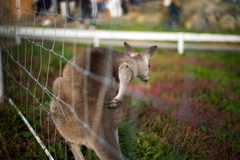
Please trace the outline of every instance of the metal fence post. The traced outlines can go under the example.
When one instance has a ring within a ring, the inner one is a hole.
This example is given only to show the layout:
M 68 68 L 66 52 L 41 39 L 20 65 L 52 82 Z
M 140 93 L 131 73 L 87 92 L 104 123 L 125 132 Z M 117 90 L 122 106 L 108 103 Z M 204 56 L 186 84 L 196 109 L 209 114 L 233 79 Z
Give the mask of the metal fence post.
M 2 57 L 1 44 L 0 46 L 0 103 L 3 103 L 4 99 L 4 90 L 3 81 L 3 77 L 2 62 Z

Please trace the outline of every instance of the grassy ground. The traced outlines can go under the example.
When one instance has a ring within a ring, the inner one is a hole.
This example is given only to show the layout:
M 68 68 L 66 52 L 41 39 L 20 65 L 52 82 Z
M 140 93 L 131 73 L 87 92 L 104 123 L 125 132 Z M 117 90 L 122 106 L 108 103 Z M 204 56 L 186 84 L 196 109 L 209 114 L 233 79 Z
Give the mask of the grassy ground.
M 178 31 L 185 32 L 189 32 L 206 33 L 219 33 L 219 32 L 212 30 L 203 31 L 199 31 L 187 29 L 184 27 L 183 26 L 176 29 L 166 29 L 164 21 L 158 24 L 141 24 L 132 20 L 126 20 L 122 18 L 117 18 L 115 19 L 108 19 L 102 20 L 97 23 L 97 29 L 106 30 L 110 30 L 114 28 L 114 30 L 118 30 L 133 31 L 137 31 L 162 32 L 180 32 Z M 234 32 L 226 31 L 227 32 L 222 32 L 222 34 L 226 33 L 227 34 L 234 34 Z
M 131 19 L 127 18 L 129 16 L 127 15 L 126 15 L 119 18 L 111 18 L 101 19 L 97 21 L 97 29 L 106 30 L 116 30 L 135 31 L 162 32 L 188 32 L 193 33 L 191 32 L 198 33 L 203 33 L 222 34 L 231 34 L 238 35 L 240 34 L 239 30 L 232 31 L 228 30 L 219 30 L 213 29 L 199 30 L 189 29 L 185 28 L 181 23 L 178 28 L 172 28 L 168 29 L 165 27 L 165 23 L 167 23 L 163 21 L 156 24 L 149 23 L 151 24 L 146 23 L 142 23 L 136 22 L 135 18 Z
M 212 52 L 208 53 L 196 52 L 189 52 L 183 57 L 165 50 L 163 50 L 151 60 L 151 78 L 152 76 L 151 84 L 143 86 L 138 83 L 128 86 L 129 94 L 131 98 L 135 98 L 139 101 L 136 106 L 138 110 L 138 117 L 137 121 L 138 127 L 142 129 L 143 133 L 149 133 L 161 139 L 159 146 L 165 148 L 168 152 L 173 150 L 173 147 L 180 146 L 181 152 L 199 159 L 238 159 L 240 150 L 239 123 L 240 115 L 239 104 L 240 89 L 239 80 L 239 67 L 238 62 L 240 57 L 239 53 L 230 53 Z
M 240 101 L 240 70 L 239 65 L 240 57 L 240 53 L 188 51 L 182 56 L 178 55 L 176 51 L 159 49 L 156 54 L 150 61 L 151 68 L 150 75 L 151 79 L 149 83 L 145 84 L 137 80 L 129 84 L 127 94 L 124 101 L 125 106 L 123 123 L 119 127 L 120 146 L 125 159 L 144 159 L 148 160 L 157 159 L 239 159 L 240 153 L 240 127 L 239 123 L 240 119 Z M 51 98 L 51 95 L 46 94 L 25 70 L 20 68 L 3 50 L 3 60 L 4 70 L 11 71 L 10 75 L 5 73 L 5 94 L 12 98 L 22 112 L 31 124 L 52 154 L 55 159 L 64 159 L 67 152 L 67 159 L 72 159 L 72 154 L 65 142 L 57 131 L 47 114 Z M 54 79 L 60 75 L 60 71 L 67 62 L 59 56 L 63 54 L 66 59 L 70 59 L 75 53 L 86 47 L 86 45 L 65 43 L 63 48 L 63 43 L 58 43 L 54 44 L 46 41 L 43 46 L 48 49 L 52 49 L 54 52 L 47 51 L 40 47 L 28 42 L 24 43 L 20 46 L 9 49 L 9 54 L 25 68 L 42 85 L 51 91 Z M 46 159 L 42 150 L 19 117 L 12 108 L 7 104 L 1 104 L 0 109 L 1 118 L 0 125 L 0 151 L 1 159 Z M 95 152 L 91 154 L 83 147 L 83 154 L 89 157 L 96 158 Z M 124 47 L 114 47 L 115 50 L 124 51 Z M 18 85 L 12 78 L 27 88 L 27 92 L 24 87 Z M 36 43 L 41 45 L 41 41 Z M 137 51 L 142 51 L 138 47 Z

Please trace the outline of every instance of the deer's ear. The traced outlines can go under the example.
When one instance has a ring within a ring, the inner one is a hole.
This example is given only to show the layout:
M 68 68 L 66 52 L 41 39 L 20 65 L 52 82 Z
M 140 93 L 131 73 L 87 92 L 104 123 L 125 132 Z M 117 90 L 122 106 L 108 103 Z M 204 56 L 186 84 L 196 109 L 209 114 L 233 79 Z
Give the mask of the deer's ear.
M 132 48 L 127 42 L 124 42 L 124 45 L 126 53 L 131 57 L 134 57 L 139 55 L 139 53 Z
M 153 46 L 149 48 L 140 54 L 143 56 L 147 56 L 148 59 L 152 57 L 156 51 L 157 50 L 157 46 Z

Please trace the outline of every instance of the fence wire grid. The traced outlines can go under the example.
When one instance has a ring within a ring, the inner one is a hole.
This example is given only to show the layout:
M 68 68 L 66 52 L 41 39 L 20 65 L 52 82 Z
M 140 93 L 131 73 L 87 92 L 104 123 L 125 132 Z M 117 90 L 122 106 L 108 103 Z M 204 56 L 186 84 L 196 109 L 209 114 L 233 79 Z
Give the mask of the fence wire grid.
M 53 77 L 61 77 L 63 68 L 70 59 L 73 56 L 81 50 L 77 50 L 77 44 L 73 42 L 72 55 L 65 56 L 64 50 L 65 48 L 65 37 L 62 38 L 62 53 L 58 53 L 54 51 L 56 36 L 55 37 L 51 47 L 49 45 L 45 48 L 47 42 L 44 39 L 44 30 L 46 26 L 42 24 L 42 31 L 43 35 L 41 40 L 35 40 L 34 35 L 30 37 L 19 34 L 19 28 L 22 26 L 26 27 L 26 34 L 27 32 L 29 21 L 33 20 L 33 28 L 40 24 L 36 24 L 36 17 L 40 15 L 44 22 L 46 16 L 54 17 L 54 28 L 56 28 L 56 18 L 62 18 L 64 25 L 64 29 L 66 29 L 69 20 L 82 20 L 78 17 L 73 17 L 69 16 L 68 1 L 66 1 L 66 9 L 67 15 L 59 15 L 56 8 L 54 13 L 49 13 L 45 7 L 45 1 L 43 1 L 44 5 L 44 10 L 37 12 L 37 1 L 26 1 L 27 6 L 34 5 L 35 10 L 21 8 L 21 1 L 17 0 L 15 5 L 10 1 L 1 1 L 1 18 L 0 20 L 4 35 L 1 38 L 1 46 L 3 58 L 3 63 L 4 77 L 6 80 L 5 91 L 12 88 L 12 94 L 7 91 L 7 97 L 10 97 L 14 100 L 9 100 L 13 106 L 15 106 L 14 102 L 18 104 L 19 113 L 24 115 L 29 122 L 33 129 L 45 145 L 42 148 L 50 159 L 62 159 L 62 157 L 58 155 L 60 151 L 56 149 L 63 141 L 65 153 L 64 159 L 73 158 L 68 156 L 69 148 L 71 149 L 71 146 L 68 141 L 68 137 L 64 137 L 65 140 L 61 139 L 57 129 L 58 125 L 51 116 L 50 109 L 50 104 L 51 100 L 61 109 L 61 105 L 57 102 L 53 101 L 53 96 L 54 97 L 69 108 L 76 119 L 84 128 L 114 155 L 116 151 L 106 140 L 99 136 L 83 121 L 77 116 L 74 110 L 74 106 L 70 106 L 59 98 L 60 92 L 57 96 L 52 93 Z M 71 63 L 73 68 L 84 75 L 108 85 L 112 82 L 109 78 L 100 76 L 78 67 L 73 60 Z M 96 15 L 96 1 L 92 1 L 92 10 L 93 16 Z M 56 71 L 50 70 L 53 65 L 58 66 L 60 75 L 56 76 Z M 40 55 L 36 55 L 41 59 L 34 61 L 35 51 L 40 49 Z M 104 98 L 105 92 L 105 87 L 103 87 L 99 94 L 99 98 Z M 13 9 L 17 11 L 17 16 L 12 16 L 11 12 Z M 22 40 L 24 46 L 24 51 L 19 48 L 21 42 Z M 90 40 L 85 47 L 90 48 L 92 44 Z M 26 11 L 26 17 L 21 17 L 22 11 Z M 76 33 L 80 27 L 80 23 L 76 25 Z M 50 155 L 46 152 L 46 148 L 50 151 L 52 155 Z M 22 23 L 21 19 L 25 19 L 25 24 Z M 114 23 L 109 25 L 114 29 Z M 88 95 L 83 95 L 86 100 Z M 71 91 L 74 97 L 74 90 Z M 79 4 L 81 4 L 81 0 L 78 0 Z M 75 40 L 78 39 L 77 33 Z M 53 55 L 56 62 L 53 61 Z M 49 76 L 55 74 L 52 78 Z M 86 84 L 84 87 L 87 90 Z M 58 129 L 61 133 L 61 128 Z M 91 64 L 87 64 L 88 67 Z M 101 114 L 101 111 L 97 113 Z M 88 58 L 86 61 L 89 62 Z
M 51 11 L 46 9 L 44 0 L 44 10 L 37 11 L 37 0 L 25 0 L 27 8 L 23 8 L 21 5 L 22 0 L 10 1 L 12 0 L 0 0 L 0 25 L 3 31 L 0 41 L 0 51 L 1 51 L 4 82 L 4 93 L 13 106 L 15 106 L 19 112 L 30 125 L 31 130 L 35 136 L 39 138 L 42 149 L 47 155 L 49 159 L 71 159 L 73 156 L 71 151 L 72 149 L 68 137 L 64 137 L 60 134 L 61 130 L 56 121 L 52 117 L 50 110 L 51 102 L 55 103 L 65 117 L 67 123 L 69 123 L 60 104 L 63 104 L 71 111 L 76 121 L 84 127 L 86 131 L 90 134 L 117 158 L 116 149 L 109 144 L 105 139 L 100 136 L 85 122 L 88 121 L 88 116 L 84 120 L 77 116 L 75 111 L 74 96 L 74 79 L 73 77 L 76 72 L 72 72 L 72 95 L 73 105 L 71 106 L 59 98 L 60 92 L 55 96 L 52 91 L 55 79 L 62 76 L 64 67 L 67 63 L 71 63 L 71 68 L 84 75 L 83 82 L 83 90 L 88 90 L 87 83 L 87 78 L 94 79 L 102 84 L 99 94 L 98 102 L 102 102 L 106 93 L 107 87 L 113 83 L 111 79 L 107 77 L 100 76 L 89 71 L 90 63 L 90 57 L 86 55 L 86 70 L 77 66 L 73 57 L 72 61 L 69 60 L 80 51 L 84 49 L 88 49 L 92 47 L 94 42 L 91 38 L 83 38 L 84 44 L 78 44 L 79 36 L 78 31 L 83 29 L 82 23 L 79 22 L 83 20 L 80 9 L 81 7 L 81 0 L 76 1 L 76 12 L 72 12 L 69 5 L 70 0 L 66 0 L 64 13 L 60 13 L 61 4 L 58 4 L 57 1 L 52 0 L 52 6 Z M 182 92 L 182 98 L 185 99 L 192 96 L 192 86 L 194 82 L 195 73 L 191 67 L 185 69 L 183 85 L 186 90 Z M 122 23 L 122 19 L 116 18 L 106 24 L 113 35 L 116 28 L 116 24 L 120 24 L 127 27 L 133 25 L 130 23 Z M 76 35 L 72 43 L 67 43 L 65 37 L 65 31 L 69 28 L 74 28 Z M 98 26 L 98 12 L 97 0 L 91 0 L 93 20 Z M 44 29 L 49 28 L 55 28 L 55 36 L 52 41 L 45 39 Z M 196 55 L 191 55 L 186 58 L 185 64 L 196 65 Z M 136 108 L 132 108 L 128 118 L 137 121 L 136 115 L 140 112 Z M 185 105 L 185 110 L 179 110 L 178 117 L 186 117 L 188 113 L 183 113 L 191 106 L 182 102 L 180 106 Z M 88 115 L 88 95 L 84 91 L 84 112 Z M 41 39 L 34 37 L 35 28 L 42 28 L 42 35 Z M 100 120 L 103 104 L 98 104 L 96 117 Z M 87 30 L 94 31 L 95 27 L 91 20 L 87 20 Z M 199 7 L 197 18 L 203 17 L 204 5 Z M 63 37 L 59 38 L 56 31 L 57 28 L 63 28 L 64 32 Z M 29 27 L 34 27 L 33 36 L 27 35 Z M 91 151 L 87 151 L 85 157 L 92 159 Z M 51 20 L 51 27 L 44 23 L 49 17 Z M 19 28 L 26 28 L 25 34 L 20 34 Z M 119 0 L 115 5 L 118 10 L 121 4 Z M 114 49 L 114 45 L 109 44 L 106 48 Z M 138 5 L 147 1 L 138 1 Z M 108 75 L 112 71 L 106 68 Z M 109 60 L 112 59 L 111 54 L 109 54 Z M 72 24 L 71 21 L 76 21 L 77 23 Z M 137 122 L 131 126 L 136 127 Z M 116 11 L 117 14 L 122 11 Z M 32 11 L 29 6 L 34 9 Z M 39 17 L 41 21 L 37 21 Z M 150 24 L 148 27 L 152 27 Z

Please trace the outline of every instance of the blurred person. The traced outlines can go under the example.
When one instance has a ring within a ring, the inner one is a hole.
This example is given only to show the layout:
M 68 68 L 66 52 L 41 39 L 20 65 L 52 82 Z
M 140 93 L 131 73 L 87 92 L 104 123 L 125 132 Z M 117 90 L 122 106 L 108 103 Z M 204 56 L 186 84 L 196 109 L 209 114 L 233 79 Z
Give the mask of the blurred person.
M 121 0 L 121 5 L 123 12 L 123 14 L 127 14 L 128 12 L 127 5 L 127 1 L 129 0 Z
M 130 0 L 131 5 L 133 9 L 136 9 L 139 5 L 139 0 Z
M 79 28 L 84 28 L 85 19 L 84 18 L 85 16 L 89 16 L 87 17 L 90 18 L 90 23 L 91 27 L 94 27 L 95 25 L 95 21 L 92 15 L 92 4 L 90 0 L 82 0 L 80 1 L 81 5 L 81 17 L 80 21 L 81 23 L 81 27 Z
M 98 15 L 101 19 L 101 17 L 105 17 L 106 15 L 106 4 L 105 0 L 97 0 Z
M 48 11 L 51 6 L 51 0 L 37 0 L 36 4 L 37 8 L 38 16 L 37 14 L 36 21 L 40 21 L 42 20 L 42 25 L 49 25 L 51 22 L 47 14 L 47 13 Z M 46 14 L 43 14 L 43 18 L 42 19 L 40 13 L 39 15 L 40 12 L 46 13 Z
M 169 7 L 171 2 L 171 0 L 163 0 L 163 4 L 165 7 Z
M 180 4 L 178 0 L 171 0 L 171 2 L 169 6 L 169 14 L 166 25 L 166 28 L 169 29 L 172 27 L 174 28 L 178 28 L 178 24 L 179 14 L 178 7 L 180 7 Z

